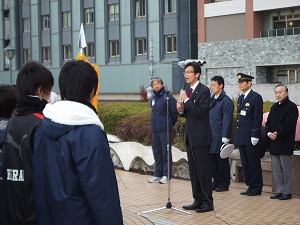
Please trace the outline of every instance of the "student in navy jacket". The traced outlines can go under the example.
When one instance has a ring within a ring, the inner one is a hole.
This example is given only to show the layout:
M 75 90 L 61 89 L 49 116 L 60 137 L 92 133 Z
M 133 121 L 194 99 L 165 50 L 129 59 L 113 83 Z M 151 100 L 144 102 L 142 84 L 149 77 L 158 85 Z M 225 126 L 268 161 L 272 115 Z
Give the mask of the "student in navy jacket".
M 43 112 L 44 116 L 41 127 L 36 133 L 33 157 L 33 183 L 36 214 L 38 224 L 45 225 L 121 225 L 123 222 L 117 183 L 106 133 L 95 109 L 91 102 L 96 93 L 98 82 L 97 73 L 89 63 L 80 60 L 68 61 L 62 68 L 59 77 L 59 85 L 62 101 L 47 105 Z
M 3 164 L 3 144 L 5 139 L 6 127 L 9 119 L 12 115 L 17 103 L 16 92 L 16 87 L 11 85 L 1 85 L 0 83 L 0 224 L 3 225 L 9 225 L 9 224 L 6 212 L 6 205 L 4 195 L 4 181 L 3 183 L 4 178 L 3 173 L 4 175 Z
M 228 158 L 224 159 L 220 158 L 220 149 L 223 143 L 229 143 L 231 136 L 231 132 L 232 126 L 234 105 L 232 100 L 226 94 L 224 90 L 224 81 L 223 77 L 219 76 L 214 76 L 211 80 L 211 90 L 212 94 L 210 102 L 210 111 L 209 109 L 210 124 L 212 136 L 212 143 L 210 147 L 210 157 L 212 164 L 213 190 L 219 192 L 228 191 L 230 183 L 230 167 Z
M 17 94 L 17 104 L 13 114 L 7 124 L 5 141 L 3 145 L 4 153 L 4 161 L 3 165 L 4 171 L 4 190 L 9 222 L 14 225 L 37 225 L 34 205 L 32 183 L 33 183 L 32 170 L 32 156 L 34 145 L 34 136 L 42 121 L 42 111 L 47 103 L 47 101 L 50 97 L 50 93 L 54 83 L 54 79 L 51 72 L 43 65 L 35 61 L 31 61 L 24 64 L 18 73 L 16 82 Z
M 263 185 L 261 164 L 260 157 L 260 152 L 257 146 L 260 139 L 262 122 L 263 114 L 263 100 L 261 95 L 251 89 L 252 81 L 254 77 L 242 73 L 238 73 L 237 75 L 239 87 L 243 93 L 238 99 L 237 120 L 234 132 L 234 144 L 239 147 L 241 157 L 243 177 L 245 182 L 248 187 L 246 191 L 239 193 L 242 195 L 252 196 L 261 195 Z

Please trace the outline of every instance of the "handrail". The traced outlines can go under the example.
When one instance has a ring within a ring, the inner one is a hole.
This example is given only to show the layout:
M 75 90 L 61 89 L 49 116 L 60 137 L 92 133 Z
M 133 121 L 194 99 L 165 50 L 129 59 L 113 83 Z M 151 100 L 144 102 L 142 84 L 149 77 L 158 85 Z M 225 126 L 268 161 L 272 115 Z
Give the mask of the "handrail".
M 296 35 L 300 34 L 300 27 L 293 27 L 291 28 L 285 28 L 269 30 L 261 31 L 260 37 L 272 37 L 281 36 L 292 35 Z

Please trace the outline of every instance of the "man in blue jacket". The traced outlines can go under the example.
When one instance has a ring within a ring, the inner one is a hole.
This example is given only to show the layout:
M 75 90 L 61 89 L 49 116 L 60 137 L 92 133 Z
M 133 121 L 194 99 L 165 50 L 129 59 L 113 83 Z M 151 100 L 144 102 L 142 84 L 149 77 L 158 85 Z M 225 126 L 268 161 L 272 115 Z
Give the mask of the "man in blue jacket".
M 210 148 L 210 157 L 212 164 L 213 190 L 219 192 L 228 191 L 230 183 L 230 167 L 228 158 L 224 159 L 220 158 L 220 148 L 223 143 L 229 143 L 231 136 L 231 130 L 232 126 L 234 105 L 232 100 L 227 96 L 224 90 L 224 81 L 223 77 L 219 76 L 214 76 L 211 80 L 211 90 L 212 94 L 210 102 L 210 108 L 209 112 L 211 132 L 212 136 L 212 142 Z
M 242 73 L 238 73 L 237 75 L 239 87 L 243 94 L 238 98 L 237 116 L 237 120 L 234 132 L 234 144 L 239 147 L 241 157 L 243 177 L 245 182 L 248 187 L 246 191 L 239 193 L 242 195 L 252 196 L 261 195 L 262 187 L 263 187 L 262 172 L 260 157 L 260 153 L 259 149 L 257 145 L 260 139 L 262 122 L 263 114 L 263 100 L 261 95 L 251 89 L 253 77 Z
M 153 94 L 151 100 L 152 113 L 151 116 L 151 141 L 154 158 L 155 162 L 154 177 L 148 179 L 148 183 L 157 183 L 166 184 L 171 179 L 172 173 L 172 155 L 171 148 L 172 126 L 176 123 L 178 116 L 176 105 L 176 101 L 172 94 L 165 90 L 163 82 L 161 78 L 156 77 L 151 80 L 151 85 L 153 89 Z M 169 175 L 168 172 L 168 150 L 169 152 Z
M 123 221 L 117 183 L 106 133 L 95 109 L 91 102 L 97 91 L 98 81 L 97 73 L 89 63 L 81 60 L 67 62 L 61 69 L 59 77 L 59 87 L 62 100 L 52 104 L 47 104 L 43 112 L 44 116 L 41 127 L 36 133 L 33 157 L 33 182 L 36 217 L 39 225 L 122 225 Z

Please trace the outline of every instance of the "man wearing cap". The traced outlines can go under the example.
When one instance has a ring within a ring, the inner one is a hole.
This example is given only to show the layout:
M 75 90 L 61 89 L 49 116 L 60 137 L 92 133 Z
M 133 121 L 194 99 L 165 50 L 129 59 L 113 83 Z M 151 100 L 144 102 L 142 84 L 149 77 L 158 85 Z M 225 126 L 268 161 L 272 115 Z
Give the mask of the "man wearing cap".
M 212 170 L 213 184 L 212 189 L 218 192 L 228 191 L 230 183 L 230 167 L 228 158 L 222 159 L 220 156 L 220 149 L 223 143 L 229 143 L 231 136 L 231 130 L 232 126 L 234 105 L 232 100 L 226 94 L 224 90 L 224 81 L 223 77 L 219 76 L 214 76 L 211 80 L 211 90 L 212 96 L 211 96 L 209 112 L 211 132 L 212 136 L 212 142 L 209 153 L 212 164 Z
M 261 195 L 263 185 L 261 164 L 260 157 L 260 153 L 257 145 L 260 139 L 261 130 L 263 114 L 263 100 L 261 95 L 251 89 L 252 81 L 254 77 L 242 73 L 238 73 L 237 76 L 238 80 L 239 88 L 243 93 L 238 99 L 237 117 L 236 126 L 234 132 L 234 144 L 239 147 L 241 157 L 243 176 L 245 182 L 248 187 L 246 191 L 239 193 L 242 195 L 252 196 Z
M 176 105 L 176 101 L 172 94 L 165 90 L 164 85 L 162 79 L 158 77 L 154 77 L 151 81 L 151 85 L 153 89 L 153 93 L 151 99 L 151 105 L 152 109 L 151 118 L 151 142 L 154 159 L 155 160 L 154 177 L 148 179 L 148 183 L 157 183 L 166 184 L 170 181 L 172 173 L 172 155 L 171 148 L 172 126 L 176 123 L 178 116 Z M 168 154 L 169 156 L 169 170 L 168 167 Z

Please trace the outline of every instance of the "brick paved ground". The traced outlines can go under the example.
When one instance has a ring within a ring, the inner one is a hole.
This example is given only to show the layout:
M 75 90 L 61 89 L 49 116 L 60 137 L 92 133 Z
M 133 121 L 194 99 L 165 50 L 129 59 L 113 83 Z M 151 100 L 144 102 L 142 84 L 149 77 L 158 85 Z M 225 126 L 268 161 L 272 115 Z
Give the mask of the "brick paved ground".
M 272 200 L 269 198 L 271 189 L 270 187 L 264 187 L 262 195 L 252 197 L 242 196 L 238 193 L 245 190 L 246 186 L 242 183 L 235 183 L 233 180 L 229 191 L 220 193 L 213 192 L 215 212 L 211 212 L 200 214 L 193 211 L 191 215 L 186 214 L 176 210 L 170 209 L 163 209 L 158 211 L 142 214 L 142 212 L 163 207 L 165 207 L 168 200 L 168 185 L 157 184 L 150 184 L 146 181 L 151 175 L 141 175 L 137 173 L 120 170 L 116 170 L 123 213 L 124 221 L 125 225 L 145 225 L 149 224 L 162 225 L 185 225 L 208 224 L 226 224 L 235 225 L 262 224 L 267 225 L 286 224 L 291 225 L 300 224 L 300 199 L 295 197 L 288 201 Z M 173 207 L 180 209 L 183 205 L 192 203 L 190 181 L 176 179 L 172 179 L 170 187 L 170 199 Z

